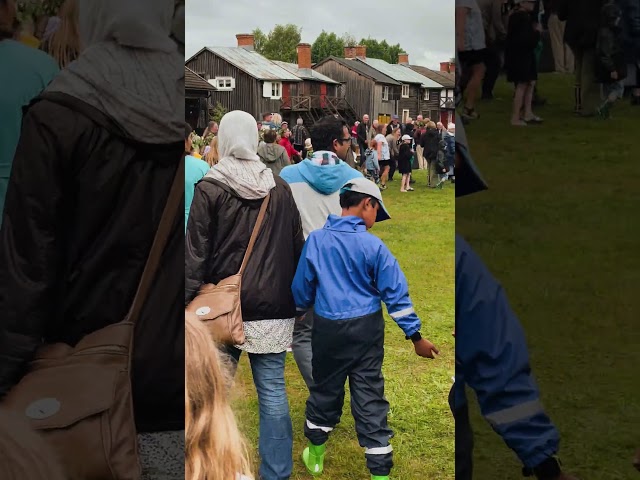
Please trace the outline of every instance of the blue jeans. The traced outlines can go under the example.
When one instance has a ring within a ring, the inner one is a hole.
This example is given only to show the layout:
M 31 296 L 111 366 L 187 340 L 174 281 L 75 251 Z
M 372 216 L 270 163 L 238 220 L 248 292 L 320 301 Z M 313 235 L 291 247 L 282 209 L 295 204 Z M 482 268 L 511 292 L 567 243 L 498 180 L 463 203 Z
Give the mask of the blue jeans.
M 262 480 L 288 480 L 291 476 L 293 465 L 293 432 L 284 377 L 286 351 L 278 354 L 249 354 L 252 373 L 258 396 L 259 408 L 259 451 L 261 459 L 259 474 Z M 236 361 L 240 359 L 241 351 L 237 349 L 232 349 L 228 352 Z

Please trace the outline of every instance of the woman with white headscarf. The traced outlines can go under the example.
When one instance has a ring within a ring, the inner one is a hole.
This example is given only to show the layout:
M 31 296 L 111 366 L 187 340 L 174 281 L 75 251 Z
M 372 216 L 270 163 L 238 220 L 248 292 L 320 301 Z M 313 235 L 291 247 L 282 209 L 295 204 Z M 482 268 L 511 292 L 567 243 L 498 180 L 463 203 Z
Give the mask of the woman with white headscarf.
M 184 175 L 179 166 L 184 149 L 183 131 L 184 66 L 176 40 L 184 36 L 171 28 L 181 22 L 174 18 L 175 0 L 79 0 L 78 11 L 82 50 L 78 59 L 62 72 L 26 112 L 10 178 L 0 242 L 0 398 L 15 385 L 42 340 L 76 345 L 85 335 L 122 320 L 128 314 L 175 175 Z M 184 215 L 178 211 L 157 275 L 135 327 L 132 369 L 133 400 L 143 478 L 166 479 L 184 477 L 184 332 L 182 294 Z
M 261 461 L 260 476 L 263 480 L 287 480 L 292 473 L 292 428 L 284 376 L 286 350 L 291 345 L 296 309 L 290 289 L 304 242 L 300 215 L 288 185 L 259 160 L 255 121 L 247 112 L 234 111 L 225 115 L 220 122 L 218 135 L 220 160 L 196 187 L 188 222 L 185 247 L 185 305 L 191 302 L 203 284 L 216 284 L 221 280 L 238 273 L 264 198 L 271 194 L 264 222 L 243 276 L 241 299 L 246 343 L 230 349 L 229 353 L 237 362 L 242 351 L 248 353 L 258 395 L 260 420 L 259 448 Z

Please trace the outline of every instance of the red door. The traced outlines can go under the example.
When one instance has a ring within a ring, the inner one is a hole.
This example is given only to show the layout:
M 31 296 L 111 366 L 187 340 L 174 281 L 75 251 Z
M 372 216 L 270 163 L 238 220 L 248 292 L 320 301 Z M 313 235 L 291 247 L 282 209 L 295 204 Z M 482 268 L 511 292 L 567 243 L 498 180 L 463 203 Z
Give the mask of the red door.
M 321 108 L 325 108 L 326 104 L 327 86 L 326 84 L 322 83 L 320 86 L 320 95 L 321 93 L 320 100 Z
M 292 108 L 290 95 L 290 84 L 288 83 L 283 83 L 282 92 L 282 108 L 285 109 L 290 109 Z

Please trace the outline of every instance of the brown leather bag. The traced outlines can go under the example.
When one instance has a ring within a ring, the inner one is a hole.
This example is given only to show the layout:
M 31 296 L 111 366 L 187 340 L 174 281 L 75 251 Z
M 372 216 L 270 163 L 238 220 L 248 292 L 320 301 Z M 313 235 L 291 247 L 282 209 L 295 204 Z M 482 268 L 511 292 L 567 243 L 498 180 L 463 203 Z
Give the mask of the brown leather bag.
M 225 278 L 216 285 L 210 284 L 203 285 L 195 299 L 187 306 L 186 311 L 190 313 L 195 313 L 201 321 L 204 321 L 217 342 L 228 345 L 241 345 L 245 343 L 241 305 L 241 290 L 242 276 L 253 249 L 265 217 L 270 198 L 269 193 L 263 202 L 239 271 L 236 275 Z
M 170 233 L 184 196 L 184 156 L 179 166 L 131 307 L 125 319 L 87 335 L 74 347 L 64 344 L 46 344 L 37 351 L 27 373 L 2 402 L 2 406 L 26 418 L 32 427 L 40 433 L 57 454 L 69 478 L 85 480 L 137 480 L 142 478 L 137 449 L 137 434 L 134 417 L 131 382 L 130 378 L 134 332 L 134 325 L 146 300 Z

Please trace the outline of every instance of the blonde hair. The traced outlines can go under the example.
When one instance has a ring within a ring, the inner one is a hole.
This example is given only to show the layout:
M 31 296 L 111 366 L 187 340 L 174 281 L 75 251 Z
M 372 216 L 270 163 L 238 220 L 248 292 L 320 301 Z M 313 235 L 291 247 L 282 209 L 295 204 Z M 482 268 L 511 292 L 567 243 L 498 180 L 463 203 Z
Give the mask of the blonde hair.
M 218 349 L 205 325 L 194 314 L 185 314 L 185 480 L 236 480 L 240 474 L 250 475 L 250 466 L 246 444 L 239 431 L 232 411 L 227 401 L 228 376 Z
M 48 43 L 48 52 L 58 63 L 61 69 L 66 67 L 70 63 L 78 56 L 81 50 L 78 14 L 78 4 L 77 0 L 66 0 L 62 6 L 59 15 L 61 20 L 58 28 L 52 35 Z
M 211 141 L 209 145 L 210 148 L 208 152 L 205 157 L 205 161 L 210 165 L 208 166 L 213 166 L 217 164 L 219 160 L 218 142 L 218 138 L 216 135 Z
M 274 113 L 272 118 L 272 122 L 276 125 L 279 126 L 281 125 L 283 120 L 281 115 L 278 113 Z
M 27 423 L 16 417 L 17 414 L 1 409 L 0 414 L 0 463 L 2 467 L 2 480 L 64 480 L 68 478 L 52 450 L 45 442 L 41 436 L 30 428 Z
M 427 125 L 428 128 L 436 128 L 436 123 L 432 122 L 434 121 L 429 121 Z

